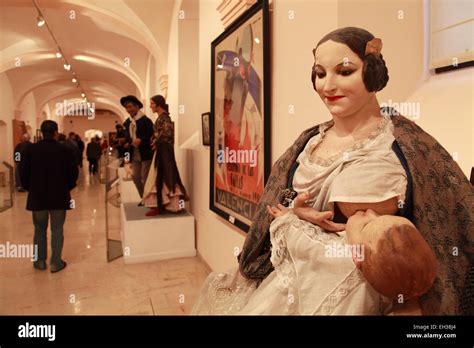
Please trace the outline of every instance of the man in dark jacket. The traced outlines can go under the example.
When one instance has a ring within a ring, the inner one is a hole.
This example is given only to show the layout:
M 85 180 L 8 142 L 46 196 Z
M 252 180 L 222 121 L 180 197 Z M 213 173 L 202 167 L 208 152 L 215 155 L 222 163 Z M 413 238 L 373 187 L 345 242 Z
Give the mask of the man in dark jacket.
M 97 173 L 98 166 L 101 155 L 101 147 L 99 143 L 100 141 L 98 137 L 93 137 L 87 146 L 86 155 L 89 162 L 89 174 L 92 175 Z
M 143 108 L 143 104 L 134 96 L 131 95 L 121 98 L 120 102 L 126 109 L 130 116 L 130 118 L 125 121 L 124 125 L 128 134 L 128 157 L 126 152 L 125 157 L 132 163 L 132 175 L 134 183 L 141 197 L 143 196 L 144 185 L 146 181 L 150 167 L 153 155 L 153 152 L 151 146 L 151 138 L 154 132 L 153 127 L 153 122 L 139 109 Z
M 78 174 L 78 169 L 75 157 L 71 149 L 57 141 L 58 133 L 58 124 L 51 120 L 46 120 L 41 125 L 43 140 L 28 147 L 20 163 L 20 171 L 21 181 L 28 194 L 27 205 L 26 209 L 32 211 L 34 228 L 34 243 L 38 248 L 37 259 L 34 263 L 34 267 L 41 270 L 46 269 L 47 247 L 47 235 L 48 217 L 51 216 L 51 231 L 52 237 L 51 244 L 52 254 L 50 264 L 50 269 L 52 273 L 58 272 L 66 267 L 66 262 L 61 259 L 63 244 L 63 227 L 66 216 L 66 211 L 74 207 L 74 202 L 71 198 L 70 192 L 76 185 Z

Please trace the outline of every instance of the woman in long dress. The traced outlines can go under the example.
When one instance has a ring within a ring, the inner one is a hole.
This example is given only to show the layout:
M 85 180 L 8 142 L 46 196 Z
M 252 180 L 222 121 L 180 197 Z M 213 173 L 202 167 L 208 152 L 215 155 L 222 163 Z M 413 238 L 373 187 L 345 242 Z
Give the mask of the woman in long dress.
M 322 252 L 329 243 L 345 243 L 344 232 L 346 219 L 361 210 L 372 209 L 379 213 L 404 216 L 413 222 L 434 251 L 439 264 L 438 274 L 432 289 L 419 299 L 423 314 L 454 314 L 466 312 L 466 304 L 474 298 L 468 285 L 473 236 L 472 188 L 460 169 L 442 146 L 412 122 L 399 115 L 392 108 L 381 108 L 375 95 L 388 83 L 388 72 L 381 53 L 382 42 L 364 29 L 348 27 L 334 31 L 322 38 L 313 52 L 315 57 L 312 75 L 314 88 L 332 115 L 332 120 L 305 131 L 275 164 L 255 213 L 252 224 L 239 257 L 239 267 L 222 273 L 212 273 L 206 280 L 193 310 L 194 314 L 382 314 L 391 307 L 380 294 L 376 293 L 357 270 L 354 263 L 345 259 L 325 257 Z M 271 211 L 279 203 L 291 202 L 294 196 L 308 192 L 307 206 L 294 211 L 297 216 L 289 221 L 282 219 L 273 220 Z M 288 303 L 301 300 L 301 292 L 307 305 L 292 307 Z M 452 258 L 452 245 L 459 246 L 457 258 Z M 445 246 L 438 242 L 449 235 L 450 243 Z M 432 214 L 433 207 L 447 214 Z M 286 272 L 285 269 L 300 269 L 300 272 Z M 310 222 L 319 228 L 314 228 L 303 222 Z
M 144 191 L 144 204 L 152 209 L 145 214 L 148 216 L 153 216 L 165 213 L 174 213 L 178 212 L 184 208 L 184 202 L 190 200 L 182 183 L 175 159 L 174 148 L 174 124 L 171 119 L 168 110 L 168 105 L 162 95 L 156 95 L 151 98 L 150 103 L 150 109 L 159 115 L 154 124 L 154 136 L 152 141 L 155 152 L 152 167 L 148 176 Z

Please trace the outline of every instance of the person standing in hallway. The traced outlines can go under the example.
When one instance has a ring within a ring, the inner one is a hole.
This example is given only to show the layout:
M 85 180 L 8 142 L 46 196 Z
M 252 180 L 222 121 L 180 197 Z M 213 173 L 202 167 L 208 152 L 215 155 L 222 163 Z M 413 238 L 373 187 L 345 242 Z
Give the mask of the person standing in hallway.
M 76 186 L 78 177 L 78 166 L 72 150 L 57 141 L 58 135 L 58 124 L 51 120 L 46 120 L 41 125 L 41 131 L 44 139 L 28 147 L 20 163 L 20 171 L 21 181 L 28 193 L 26 209 L 32 211 L 34 230 L 34 243 L 38 248 L 38 255 L 33 265 L 37 269 L 46 270 L 47 248 L 47 233 L 48 219 L 51 218 L 51 244 L 52 254 L 50 262 L 50 271 L 54 273 L 60 271 L 66 267 L 66 263 L 62 258 L 62 252 L 64 240 L 63 228 L 66 217 L 66 211 L 74 207 L 74 203 L 71 199 L 70 191 Z
M 100 146 L 98 138 L 94 137 L 90 141 L 87 146 L 86 153 L 87 159 L 89 163 L 89 174 L 92 175 L 96 174 L 97 172 L 99 160 L 101 156 L 101 146 Z
M 103 142 L 102 140 L 100 147 L 101 145 L 101 150 L 104 154 L 108 151 L 109 147 L 108 141 L 104 136 Z
M 79 167 L 82 168 L 83 166 L 83 155 L 85 147 L 85 145 L 81 138 L 78 134 L 75 134 L 75 139 L 79 149 L 80 154 L 79 161 Z
M 131 95 L 121 98 L 120 103 L 126 110 L 129 113 L 130 117 L 124 124 L 125 127 L 128 134 L 128 145 L 129 157 L 132 167 L 132 175 L 134 183 L 139 193 L 141 198 L 143 198 L 144 187 L 150 167 L 153 155 L 151 144 L 151 139 L 153 135 L 153 122 L 141 111 L 143 104 L 134 96 Z M 143 205 L 140 201 L 139 205 Z
M 80 150 L 78 144 L 76 140 L 76 135 L 74 132 L 70 132 L 69 135 L 68 139 L 66 141 L 66 145 L 73 150 L 74 156 L 76 163 L 76 165 L 80 166 L 81 156 Z
M 30 134 L 26 133 L 22 135 L 22 141 L 15 146 L 14 152 L 15 174 L 16 187 L 19 193 L 20 192 L 25 192 L 25 190 L 21 182 L 19 164 L 24 153 L 28 146 L 32 145 L 32 144 L 30 140 Z
M 66 142 L 67 140 L 66 135 L 62 133 L 58 133 L 57 141 L 61 144 L 67 146 L 68 146 Z

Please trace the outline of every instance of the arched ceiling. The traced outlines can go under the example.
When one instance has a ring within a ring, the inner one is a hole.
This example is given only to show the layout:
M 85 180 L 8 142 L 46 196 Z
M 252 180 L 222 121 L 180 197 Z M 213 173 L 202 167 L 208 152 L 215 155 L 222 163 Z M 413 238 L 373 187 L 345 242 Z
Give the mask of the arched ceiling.
M 81 91 L 71 80 L 74 72 L 89 101 L 96 104 L 96 108 L 122 111 L 119 101 L 120 97 L 127 94 L 134 94 L 141 98 L 145 98 L 148 65 L 150 61 L 156 62 L 156 80 L 162 74 L 166 73 L 167 63 L 168 40 L 174 0 L 108 0 L 104 1 L 88 0 L 36 0 L 44 16 L 72 69 L 67 72 L 63 67 L 64 60 L 55 57 L 57 48 L 46 27 L 37 27 L 37 11 L 32 0 L 0 0 L 0 73 L 5 72 L 11 83 L 17 109 L 28 92 L 33 92 L 37 103 L 37 113 L 41 114 L 42 107 L 47 104 L 52 105 L 67 98 L 73 99 L 80 97 Z

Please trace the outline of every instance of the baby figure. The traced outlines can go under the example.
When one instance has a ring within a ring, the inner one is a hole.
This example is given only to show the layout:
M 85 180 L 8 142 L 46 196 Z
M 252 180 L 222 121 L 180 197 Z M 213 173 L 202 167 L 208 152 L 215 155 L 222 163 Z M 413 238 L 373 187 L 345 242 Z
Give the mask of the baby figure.
M 379 211 L 368 208 L 357 203 L 339 203 L 341 209 L 344 213 L 352 210 L 346 225 L 332 223 L 329 212 L 316 212 L 314 221 L 321 217 L 323 225 L 333 228 L 339 228 L 337 233 L 341 237 L 345 236 L 345 242 L 353 250 L 353 261 L 365 279 L 376 292 L 388 299 L 406 303 L 411 300 L 415 300 L 430 289 L 435 279 L 437 270 L 437 262 L 434 253 L 419 231 L 408 219 L 399 216 L 387 215 L 393 212 L 385 208 L 386 204 L 372 206 Z M 291 210 L 279 204 L 277 207 L 267 207 L 270 214 L 276 218 L 282 218 L 288 213 L 298 213 L 295 208 Z M 294 233 L 301 231 L 307 226 L 312 226 L 316 233 L 333 234 L 317 225 L 313 223 L 300 219 L 300 229 Z M 286 225 L 280 223 L 278 228 L 290 228 Z M 316 262 L 314 254 L 308 261 Z M 359 251 L 355 256 L 355 250 Z M 344 225 L 345 230 L 341 230 Z
M 431 248 L 414 225 L 407 219 L 399 216 L 379 215 L 369 208 L 367 211 L 359 211 L 349 218 L 346 225 L 346 229 L 348 244 L 355 245 L 363 245 L 364 257 L 355 260 L 357 266 L 361 271 L 366 279 L 377 292 L 392 300 L 396 300 L 403 296 L 403 301 L 417 298 L 427 292 L 432 286 L 436 276 L 437 268 L 436 258 Z

